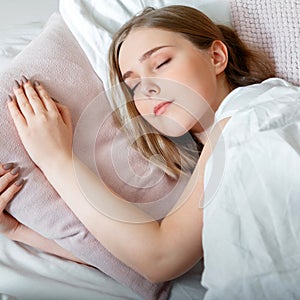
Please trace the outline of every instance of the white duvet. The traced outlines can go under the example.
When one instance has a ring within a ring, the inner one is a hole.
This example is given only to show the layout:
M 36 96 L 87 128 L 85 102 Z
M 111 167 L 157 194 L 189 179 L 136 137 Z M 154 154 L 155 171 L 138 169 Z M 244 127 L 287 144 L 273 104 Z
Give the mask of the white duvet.
M 300 299 L 300 180 L 300 87 L 293 87 L 283 80 L 277 79 L 270 79 L 261 84 L 236 90 L 225 99 L 217 113 L 217 119 L 233 115 L 223 133 L 223 143 L 219 142 L 217 148 L 225 146 L 225 168 L 222 179 L 217 173 L 223 171 L 212 168 L 213 163 L 219 154 L 215 151 L 207 166 L 206 173 L 206 184 L 218 186 L 217 194 L 207 194 L 204 212 L 204 226 L 203 239 L 205 267 L 202 284 L 209 289 L 204 299 L 231 299 L 259 299 Z M 221 178 L 220 182 L 213 182 L 213 178 Z

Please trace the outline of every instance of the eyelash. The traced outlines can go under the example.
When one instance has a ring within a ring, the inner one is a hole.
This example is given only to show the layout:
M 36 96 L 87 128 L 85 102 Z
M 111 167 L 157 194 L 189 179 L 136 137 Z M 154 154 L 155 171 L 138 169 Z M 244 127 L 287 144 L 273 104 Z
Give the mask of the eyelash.
M 170 62 L 171 60 L 171 58 L 170 58 L 166 60 L 155 68 L 156 69 L 158 69 L 162 66 Z
M 128 87 L 130 94 L 131 92 L 132 97 L 134 96 L 134 92 L 136 88 L 137 88 L 140 83 L 139 81 L 133 88 Z M 162 63 L 156 67 L 155 68 L 156 70 L 163 66 L 164 65 L 170 62 L 171 60 L 171 58 L 170 58 L 166 60 Z

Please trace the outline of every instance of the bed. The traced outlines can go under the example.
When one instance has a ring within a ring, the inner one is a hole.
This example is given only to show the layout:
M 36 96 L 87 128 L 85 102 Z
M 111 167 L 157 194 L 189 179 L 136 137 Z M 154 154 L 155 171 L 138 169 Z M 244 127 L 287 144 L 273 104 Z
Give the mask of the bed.
M 168 292 L 159 298 L 153 291 L 156 287 L 149 286 L 150 293 L 138 293 L 143 287 L 139 282 L 140 278 L 126 270 L 124 274 L 109 273 L 110 264 L 100 272 L 99 268 L 82 265 L 48 254 L 23 244 L 11 241 L 0 235 L 0 291 L 3 295 L 1 299 L 124 299 L 168 299 L 172 300 L 193 299 L 218 299 L 224 290 L 220 289 L 215 295 L 206 293 L 207 289 L 200 281 L 204 270 L 204 261 L 202 260 L 184 275 L 172 282 L 172 287 L 168 286 Z M 63 57 L 71 63 L 74 73 L 79 72 L 83 78 L 90 75 L 81 71 L 89 63 L 89 72 L 94 72 L 91 80 L 95 85 L 84 89 L 78 97 L 88 96 L 92 99 L 100 93 L 96 75 L 101 78 L 104 88 L 107 84 L 107 68 L 105 57 L 109 43 L 109 36 L 103 35 L 103 30 L 94 35 L 92 20 L 100 16 L 95 13 L 91 15 L 85 14 L 78 15 L 82 23 L 74 21 L 76 14 L 83 9 L 80 5 L 81 1 L 71 0 L 53 1 L 55 0 L 41 1 L 34 0 L 28 1 L 15 0 L 8 2 L 0 0 L 0 70 L 1 80 L 10 81 L 16 73 L 34 71 L 35 76 L 41 76 L 44 83 L 57 98 L 69 98 L 61 91 L 65 87 L 74 88 L 73 77 L 66 82 L 62 82 L 60 77 L 51 85 L 54 75 L 61 74 L 64 70 L 59 68 L 60 60 L 55 62 L 56 66 L 55 73 L 51 71 L 51 60 L 45 60 L 41 66 L 49 68 L 48 74 L 39 69 L 34 60 L 30 69 L 23 61 L 30 58 L 34 47 L 41 49 L 38 40 L 45 36 L 44 30 L 61 24 L 61 16 L 64 23 L 70 30 L 84 54 L 80 60 L 75 57 L 69 56 Z M 273 1 L 260 1 L 250 0 L 245 2 L 229 0 L 202 0 L 200 8 L 216 21 L 235 27 L 244 40 L 250 43 L 255 43 L 258 39 L 265 42 L 259 44 L 262 50 L 267 51 L 274 61 L 279 76 L 299 85 L 299 52 L 299 28 L 298 13 L 300 9 L 298 1 L 279 1 L 275 6 Z M 280 27 L 287 17 L 290 21 L 280 35 L 274 35 L 274 29 L 275 25 Z M 280 16 L 277 23 L 272 27 L 272 18 L 267 26 L 266 18 L 274 15 L 274 9 L 276 16 Z M 101 33 L 101 49 L 99 55 L 95 56 L 95 49 L 99 49 L 99 45 L 95 41 L 95 37 Z M 177 1 L 150 1 L 151 4 L 172 4 Z M 127 11 L 119 21 L 123 18 L 128 18 L 128 14 L 137 9 L 129 5 Z M 287 42 L 293 53 L 288 59 L 285 54 Z M 30 222 L 13 206 L 11 211 L 19 214 L 20 218 Z M 197 1 L 180 1 L 185 4 L 198 5 Z M 271 14 L 255 14 L 258 10 L 264 11 L 269 10 Z M 147 3 L 147 1 L 128 1 L 127 4 L 142 3 Z M 137 282 L 126 282 L 126 274 L 129 279 L 136 278 Z M 80 121 L 78 111 L 73 110 L 75 118 Z M 118 26 L 118 23 L 108 22 L 103 25 Z M 17 152 L 13 159 L 17 160 L 21 154 Z M 109 182 L 112 174 L 104 174 Z M 33 176 L 40 179 L 40 174 L 34 172 Z M 48 188 L 44 182 L 39 189 Z M 106 1 L 99 1 L 100 5 L 107 5 Z M 5 87 L 2 94 L 7 93 L 7 87 Z M 11 148 L 6 148 L 7 153 L 11 152 Z M 58 40 L 58 44 L 63 44 L 63 40 Z M 23 211 L 28 212 L 25 204 Z M 85 162 L 93 167 L 92 162 Z M 29 199 L 27 193 L 23 198 Z M 84 29 L 77 24 L 85 25 Z M 2 154 L 1 159 L 8 157 Z M 29 163 L 24 165 L 33 168 Z M 119 182 L 113 187 L 118 188 Z M 102 158 L 108 153 L 102 153 Z M 123 1 L 114 1 L 119 4 Z M 54 55 L 50 50 L 49 55 Z M 55 34 L 51 38 L 56 39 Z M 61 48 L 56 51 L 65 50 Z

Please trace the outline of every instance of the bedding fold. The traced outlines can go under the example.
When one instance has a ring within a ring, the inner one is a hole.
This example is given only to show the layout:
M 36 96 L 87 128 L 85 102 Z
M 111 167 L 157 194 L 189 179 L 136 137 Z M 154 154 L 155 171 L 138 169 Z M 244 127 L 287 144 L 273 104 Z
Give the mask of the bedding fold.
M 236 99 L 247 102 L 252 90 L 264 91 L 255 98 L 249 101 L 249 105 L 235 112 L 223 131 L 223 145 L 226 150 L 226 164 L 224 175 L 214 198 L 205 198 L 203 240 L 205 268 L 202 283 L 208 290 L 205 299 L 298 299 L 300 295 L 299 283 L 300 279 L 300 221 L 299 217 L 300 203 L 299 199 L 300 191 L 299 179 L 300 161 L 300 87 L 293 87 L 280 79 L 270 79 L 262 84 L 266 89 L 255 86 L 239 89 L 233 96 L 240 95 Z M 229 110 L 231 98 L 223 107 L 224 111 L 220 112 L 219 119 L 226 115 L 226 106 Z M 214 161 L 215 149 L 210 164 Z M 217 148 L 222 146 L 222 142 L 218 142 Z

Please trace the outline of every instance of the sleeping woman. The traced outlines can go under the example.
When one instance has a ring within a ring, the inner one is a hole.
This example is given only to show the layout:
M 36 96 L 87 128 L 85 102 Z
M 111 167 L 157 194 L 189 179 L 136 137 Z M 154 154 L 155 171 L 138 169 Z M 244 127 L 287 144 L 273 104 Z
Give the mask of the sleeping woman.
M 274 77 L 273 65 L 262 55 L 246 46 L 230 28 L 216 25 L 200 11 L 184 6 L 169 6 L 158 9 L 147 8 L 140 14 L 134 17 L 115 34 L 109 53 L 111 85 L 120 87 L 122 95 L 115 94 L 114 98 L 116 118 L 131 139 L 135 139 L 135 147 L 148 159 L 155 157 L 155 164 L 176 179 L 183 173 L 192 173 L 189 183 L 172 211 L 159 222 L 110 191 L 72 152 L 72 124 L 68 108 L 53 101 L 40 82 L 32 82 L 23 76 L 21 82 L 16 82 L 8 107 L 22 142 L 32 160 L 42 171 L 61 197 L 92 234 L 114 255 L 126 264 L 153 282 L 160 282 L 179 277 L 203 257 L 202 235 L 206 175 L 205 169 L 225 128 L 228 136 L 235 136 L 240 128 L 227 127 L 241 111 L 247 115 L 255 105 L 261 104 L 261 95 L 271 95 L 278 91 L 283 95 L 299 94 L 300 90 L 283 80 Z M 5 213 L 5 208 L 22 186 L 22 180 L 15 181 L 19 170 L 10 171 L 13 165 L 3 164 L 0 176 L 0 210 L 1 232 L 13 240 L 19 240 L 45 250 L 55 249 L 55 254 L 75 260 L 70 254 L 21 224 Z M 298 126 L 298 120 L 287 99 L 284 106 L 276 111 L 277 116 L 289 114 L 289 118 L 282 117 L 281 127 L 288 123 Z M 173 143 L 172 138 L 190 134 L 197 143 L 197 151 Z M 267 164 L 272 165 L 272 158 L 266 154 L 264 158 Z M 268 122 L 271 114 L 265 113 L 262 122 Z M 224 162 L 216 161 L 216 166 L 222 168 Z M 227 172 L 222 175 L 226 181 Z M 257 191 L 264 187 L 256 186 Z M 216 194 L 222 191 L 216 188 Z

